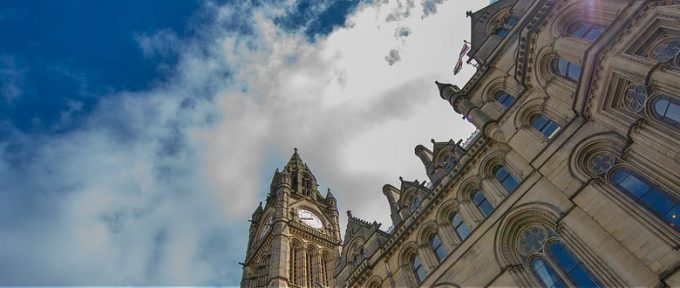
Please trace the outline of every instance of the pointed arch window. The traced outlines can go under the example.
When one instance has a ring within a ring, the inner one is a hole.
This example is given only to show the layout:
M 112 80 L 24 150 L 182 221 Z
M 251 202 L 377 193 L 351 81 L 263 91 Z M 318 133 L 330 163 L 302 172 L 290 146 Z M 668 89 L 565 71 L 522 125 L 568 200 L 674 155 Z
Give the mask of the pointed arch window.
M 675 197 L 659 188 L 658 185 L 653 185 L 650 181 L 626 168 L 619 168 L 612 172 L 610 179 L 614 186 L 629 196 L 633 200 L 653 213 L 660 219 L 668 224 L 676 231 L 680 232 L 680 201 Z
M 452 212 L 449 217 L 451 224 L 453 227 L 458 237 L 461 241 L 465 240 L 468 237 L 470 233 L 469 227 L 463 222 L 462 218 L 458 212 Z
M 422 282 L 425 278 L 427 274 L 423 265 L 418 255 L 414 254 L 411 258 L 411 267 L 415 275 L 418 284 L 422 283 Z
M 510 107 L 514 102 L 516 98 L 508 93 L 504 91 L 500 91 L 495 94 L 495 100 L 506 108 L 506 109 Z
M 491 204 L 480 190 L 476 190 L 472 196 L 471 200 L 475 205 L 484 218 L 488 217 L 493 211 L 493 207 Z
M 604 32 L 605 28 L 600 26 L 595 25 L 590 23 L 582 22 L 578 22 L 571 24 L 567 30 L 569 35 L 573 37 L 580 38 L 588 40 L 592 42 L 598 39 L 600 35 Z
M 680 128 L 680 100 L 671 97 L 666 95 L 661 95 L 654 98 L 652 105 L 653 116 L 659 120 Z
M 446 257 L 446 252 L 442 242 L 440 238 L 437 233 L 434 233 L 430 236 L 429 240 L 430 246 L 436 257 L 439 263 L 440 262 Z
M 499 165 L 494 168 L 493 172 L 495 179 L 504 187 L 507 192 L 513 192 L 517 187 L 519 182 L 517 180 L 507 169 L 504 165 Z
M 554 73 L 560 76 L 573 82 L 577 82 L 580 76 L 582 70 L 581 65 L 570 62 L 562 58 L 557 58 L 553 59 L 552 64 L 552 69 Z
M 542 134 L 548 139 L 553 139 L 561 129 L 561 128 L 558 124 L 541 114 L 537 114 L 532 117 L 530 121 L 531 122 L 531 126 Z

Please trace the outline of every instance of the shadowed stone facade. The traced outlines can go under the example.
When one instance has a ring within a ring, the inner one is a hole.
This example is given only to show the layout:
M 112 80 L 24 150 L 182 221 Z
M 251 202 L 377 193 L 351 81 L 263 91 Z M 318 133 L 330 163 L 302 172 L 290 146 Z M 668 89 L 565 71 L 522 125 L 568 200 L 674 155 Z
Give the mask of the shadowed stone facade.
M 466 141 L 433 141 L 431 149 L 419 144 L 414 152 L 423 163 L 430 182 L 402 181 L 400 187 L 385 185 L 382 190 L 389 203 L 393 229 L 384 232 L 377 223 L 357 219 L 348 210 L 348 224 L 341 240 L 336 203 L 330 191 L 324 198 L 316 189 L 316 180 L 296 152 L 284 170 L 275 174 L 268 200 L 253 215 L 242 283 L 243 287 L 480 287 L 484 286 L 525 287 L 597 286 L 602 287 L 642 286 L 647 287 L 680 286 L 680 94 L 680 1 L 568 0 L 502 0 L 469 15 L 473 24 L 470 57 L 480 65 L 465 87 L 438 83 L 440 97 L 479 129 Z

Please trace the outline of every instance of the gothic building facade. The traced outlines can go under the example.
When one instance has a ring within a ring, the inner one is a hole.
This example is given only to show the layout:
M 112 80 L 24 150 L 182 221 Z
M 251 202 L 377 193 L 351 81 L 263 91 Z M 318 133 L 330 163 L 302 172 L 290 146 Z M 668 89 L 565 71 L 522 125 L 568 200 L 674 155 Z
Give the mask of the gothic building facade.
M 439 96 L 479 129 L 466 141 L 433 141 L 431 149 L 419 144 L 414 152 L 422 161 L 430 182 L 402 181 L 400 187 L 385 185 L 382 190 L 389 203 L 394 230 L 382 231 L 379 224 L 358 219 L 349 213 L 344 238 L 340 237 L 336 200 L 329 191 L 324 198 L 316 189 L 315 178 L 296 152 L 284 170 L 275 174 L 266 204 L 253 214 L 242 282 L 242 287 L 477 287 L 498 286 L 565 287 L 680 286 L 680 0 L 501 0 L 469 15 L 472 25 L 470 58 L 479 64 L 476 72 L 463 88 L 438 82 Z

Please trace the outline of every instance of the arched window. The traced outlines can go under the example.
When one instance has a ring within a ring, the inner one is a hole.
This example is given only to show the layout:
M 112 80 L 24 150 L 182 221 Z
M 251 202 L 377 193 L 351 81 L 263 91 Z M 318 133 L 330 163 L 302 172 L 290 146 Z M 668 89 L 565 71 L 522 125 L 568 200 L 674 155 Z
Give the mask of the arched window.
M 578 22 L 570 25 L 567 31 L 569 35 L 575 37 L 585 39 L 590 41 L 594 41 L 604 32 L 605 28 L 600 26 L 595 25 L 590 23 L 582 22 Z
M 514 102 L 515 101 L 515 97 L 511 95 L 504 91 L 499 91 L 501 92 L 496 93 L 495 97 L 496 101 L 502 105 L 507 108 L 511 106 Z
M 547 248 L 550 259 L 554 261 L 562 272 L 576 287 L 599 287 L 599 286 L 589 272 L 585 265 L 571 253 L 565 245 L 558 241 L 552 241 Z
M 654 185 L 649 181 L 641 176 L 625 168 L 618 168 L 611 175 L 610 180 L 617 188 L 625 193 L 635 201 L 655 214 L 659 218 L 670 225 L 676 231 L 680 232 L 680 201 L 675 197 L 660 189 L 658 185 Z
M 666 95 L 656 96 L 652 103 L 653 116 L 657 119 L 661 121 L 665 122 L 677 127 L 680 127 L 680 100 L 670 97 Z
M 531 260 L 530 265 L 532 270 L 534 274 L 540 281 L 543 287 L 549 288 L 568 287 L 561 278 L 549 264 L 544 261 L 541 257 L 536 257 Z
M 551 139 L 562 129 L 558 124 L 546 117 L 540 114 L 537 114 L 531 118 L 531 123 L 532 127 L 544 135 L 547 139 Z
M 493 171 L 495 179 L 507 190 L 505 191 L 511 192 L 515 190 L 518 186 L 518 182 L 514 176 L 508 171 L 506 167 L 502 165 L 497 165 Z M 481 191 L 480 192 L 481 195 Z
M 446 252 L 442 242 L 438 234 L 434 233 L 429 237 L 430 246 L 434 253 L 438 261 L 441 262 L 446 256 Z
M 324 253 L 322 256 L 321 261 L 321 267 L 320 265 L 321 271 L 321 281 L 324 286 L 331 286 L 331 281 L 332 277 L 330 273 L 328 273 L 332 270 L 330 268 L 331 262 L 329 258 L 328 254 Z
M 449 217 L 451 224 L 456 232 L 456 233 L 458 237 L 462 242 L 464 240 L 469 236 L 470 232 L 468 226 L 463 222 L 462 218 L 458 212 L 452 212 Z
M 493 207 L 480 190 L 477 190 L 472 196 L 472 201 L 483 216 L 485 218 L 489 216 L 493 210 Z M 515 185 L 516 187 L 516 182 Z
M 581 72 L 581 65 L 570 62 L 562 58 L 555 58 L 552 62 L 552 67 L 553 73 L 557 74 L 573 82 L 577 82 L 580 76 Z
M 518 247 L 522 255 L 526 255 L 529 258 L 528 267 L 543 286 L 547 288 L 564 287 L 598 287 L 600 286 L 582 261 L 575 256 L 563 243 L 556 239 L 549 240 L 551 234 L 542 227 L 538 226 L 534 226 L 524 229 L 520 234 Z
M 411 267 L 415 275 L 418 284 L 422 283 L 426 276 L 427 275 L 420 259 L 418 255 L 414 254 L 411 259 Z
M 516 17 L 510 16 L 505 19 L 505 24 L 512 27 L 513 26 L 518 22 L 518 19 Z
M 306 258 L 307 256 L 306 263 L 306 271 L 307 287 L 314 287 L 314 284 L 317 282 L 316 271 L 318 269 L 316 261 L 316 255 L 315 251 L 311 249 L 307 249 Z
M 304 278 L 304 262 L 303 253 L 302 249 L 300 245 L 295 243 L 291 246 L 290 253 L 290 263 L 289 278 L 292 284 L 299 285 L 304 285 L 303 276 Z
M 411 201 L 409 205 L 409 211 L 412 213 L 420 206 L 421 202 L 420 198 L 418 196 L 414 196 Z

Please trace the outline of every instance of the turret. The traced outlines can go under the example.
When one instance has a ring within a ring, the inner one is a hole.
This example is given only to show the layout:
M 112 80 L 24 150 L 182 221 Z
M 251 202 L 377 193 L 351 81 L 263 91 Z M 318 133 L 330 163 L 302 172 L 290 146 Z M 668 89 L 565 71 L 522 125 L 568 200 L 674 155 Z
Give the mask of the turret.
M 399 209 L 400 191 L 395 187 L 389 184 L 385 184 L 383 187 L 383 193 L 387 198 L 388 202 L 390 206 L 391 217 L 394 227 L 398 226 L 401 223 L 402 219 L 399 213 Z
M 491 118 L 478 107 L 471 103 L 469 99 L 462 94 L 460 89 L 457 86 L 445 83 L 436 82 L 435 82 L 438 87 L 441 98 L 449 102 L 457 113 L 461 114 L 479 129 L 483 131 L 485 126 L 491 122 Z
M 431 151 L 424 146 L 423 145 L 419 145 L 415 147 L 415 153 L 419 158 L 422 162 L 428 175 L 430 175 L 433 171 L 433 156 L 432 151 Z

